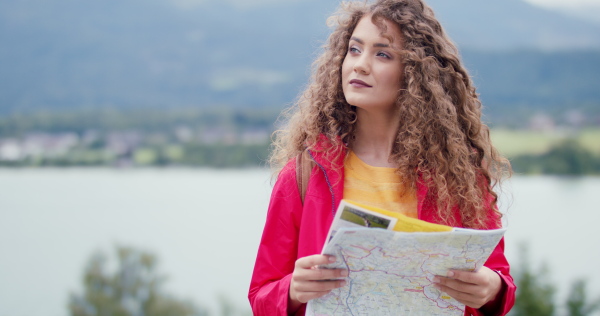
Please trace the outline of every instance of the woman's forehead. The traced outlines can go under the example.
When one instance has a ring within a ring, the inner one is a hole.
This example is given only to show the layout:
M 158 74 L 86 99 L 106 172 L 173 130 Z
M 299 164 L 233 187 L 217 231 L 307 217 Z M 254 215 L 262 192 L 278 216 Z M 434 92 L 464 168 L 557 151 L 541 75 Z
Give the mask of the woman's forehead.
M 360 19 L 352 34 L 353 37 L 367 37 L 371 39 L 376 38 L 380 41 L 388 42 L 401 42 L 402 36 L 400 28 L 397 24 L 382 17 L 374 17 L 371 15 L 366 15 Z

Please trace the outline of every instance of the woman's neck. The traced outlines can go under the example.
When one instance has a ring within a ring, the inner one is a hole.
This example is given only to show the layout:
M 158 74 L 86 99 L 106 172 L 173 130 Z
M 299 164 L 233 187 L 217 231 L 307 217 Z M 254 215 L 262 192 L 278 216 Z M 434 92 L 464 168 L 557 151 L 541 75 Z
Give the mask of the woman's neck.
M 394 144 L 399 123 L 396 116 L 391 113 L 386 113 L 361 110 L 363 109 L 357 109 L 357 119 L 355 133 L 355 137 L 351 145 L 353 152 L 363 161 L 369 165 L 377 167 L 397 167 L 398 164 L 388 161 Z

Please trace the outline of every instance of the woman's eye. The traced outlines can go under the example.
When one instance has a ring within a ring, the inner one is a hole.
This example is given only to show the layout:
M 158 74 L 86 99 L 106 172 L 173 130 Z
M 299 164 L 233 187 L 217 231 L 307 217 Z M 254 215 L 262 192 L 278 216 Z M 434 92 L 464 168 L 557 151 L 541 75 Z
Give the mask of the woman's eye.
M 351 53 L 360 53 L 360 50 L 358 48 L 354 47 L 350 47 L 348 51 Z
M 391 55 L 388 54 L 384 52 L 379 52 L 378 51 L 377 56 L 382 57 L 389 59 L 391 59 Z

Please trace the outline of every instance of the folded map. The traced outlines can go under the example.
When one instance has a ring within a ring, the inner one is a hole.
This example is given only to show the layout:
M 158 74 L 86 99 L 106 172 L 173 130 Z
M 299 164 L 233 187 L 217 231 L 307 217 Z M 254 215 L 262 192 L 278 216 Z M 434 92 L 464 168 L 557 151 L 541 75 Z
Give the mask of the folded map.
M 478 230 L 457 228 L 429 223 L 397 214 L 359 205 L 350 201 L 343 200 L 339 207 L 322 253 L 337 256 L 337 262 L 319 268 L 344 268 L 348 270 L 347 285 L 337 289 L 322 297 L 308 302 L 306 315 L 312 316 L 335 315 L 463 315 L 465 306 L 434 287 L 433 278 L 437 275 L 445 275 L 449 269 L 476 271 L 483 265 L 504 234 L 505 229 L 487 230 Z M 408 231 L 396 231 L 403 228 Z

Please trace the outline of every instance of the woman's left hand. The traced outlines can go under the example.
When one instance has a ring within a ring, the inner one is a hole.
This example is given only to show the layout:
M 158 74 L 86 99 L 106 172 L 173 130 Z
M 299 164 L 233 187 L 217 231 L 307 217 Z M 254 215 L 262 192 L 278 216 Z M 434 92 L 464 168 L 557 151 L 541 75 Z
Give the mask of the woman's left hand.
M 434 279 L 435 287 L 449 295 L 461 303 L 476 309 L 480 308 L 487 303 L 495 299 L 502 286 L 502 281 L 497 273 L 484 266 L 476 272 L 472 272 L 456 270 L 452 270 L 448 272 L 447 277 L 437 276 Z

